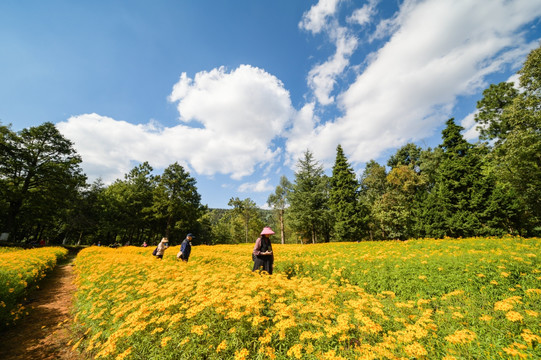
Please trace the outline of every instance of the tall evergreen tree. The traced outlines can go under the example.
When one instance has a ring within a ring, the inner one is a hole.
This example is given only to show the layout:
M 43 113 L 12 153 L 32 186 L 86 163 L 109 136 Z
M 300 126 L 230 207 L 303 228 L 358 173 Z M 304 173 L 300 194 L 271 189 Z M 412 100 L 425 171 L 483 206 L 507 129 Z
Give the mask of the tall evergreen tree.
M 499 189 L 507 189 L 510 193 L 506 197 L 516 196 L 521 203 L 520 227 L 525 229 L 524 235 L 541 235 L 541 228 L 538 224 L 541 220 L 541 70 L 541 46 L 529 54 L 522 68 L 518 73 L 519 77 L 520 90 L 516 90 L 513 83 L 501 83 L 497 85 L 492 85 L 483 92 L 484 97 L 477 104 L 479 110 L 476 121 L 483 125 L 481 132 L 485 139 L 492 140 L 493 148 L 490 154 L 491 161 L 488 170 L 494 174 Z
M 288 195 L 288 200 L 290 204 L 288 215 L 292 227 L 300 236 L 310 238 L 313 243 L 317 243 L 322 237 L 325 241 L 328 236 L 329 225 L 328 196 L 328 180 L 324 175 L 323 168 L 314 158 L 311 152 L 307 150 L 297 164 L 297 170 L 295 173 L 295 180 L 292 191 Z
M 454 119 L 449 119 L 446 123 L 446 127 L 442 132 L 443 143 L 439 146 L 443 151 L 441 161 L 437 170 L 436 182 L 425 204 L 425 226 L 428 236 L 440 237 L 447 236 L 457 237 L 462 236 L 470 236 L 479 234 L 481 223 L 480 217 L 487 200 L 487 194 L 481 167 L 481 158 L 477 149 L 466 141 L 461 134 L 462 127 L 455 124 Z
M 387 163 L 388 167 L 394 168 L 401 165 L 405 165 L 411 167 L 413 170 L 418 171 L 420 170 L 422 149 L 411 142 L 402 147 L 393 155 L 389 159 Z
M 330 185 L 329 207 L 333 216 L 334 222 L 334 237 L 339 241 L 354 241 L 359 240 L 361 232 L 360 225 L 360 205 L 358 195 L 359 183 L 357 182 L 355 174 L 346 157 L 341 146 L 342 145 L 338 145 L 335 163 L 332 170 L 332 176 L 330 180 Z

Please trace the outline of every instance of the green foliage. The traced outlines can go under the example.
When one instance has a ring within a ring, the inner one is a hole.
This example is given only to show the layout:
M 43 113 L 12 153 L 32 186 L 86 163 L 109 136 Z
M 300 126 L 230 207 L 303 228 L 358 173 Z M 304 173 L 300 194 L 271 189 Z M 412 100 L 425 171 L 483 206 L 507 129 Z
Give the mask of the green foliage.
M 484 98 L 478 102 L 479 115 L 475 118 L 480 124 L 486 126 L 481 131 L 485 138 L 493 141 L 493 148 L 489 156 L 488 170 L 494 174 L 496 181 L 501 187 L 511 190 L 518 199 L 518 203 L 523 205 L 520 216 L 523 221 L 520 226 L 526 234 L 534 234 L 536 225 L 541 219 L 541 162 L 541 48 L 537 48 L 529 54 L 523 67 L 518 73 L 520 77 L 520 90 L 516 90 L 511 83 L 502 83 L 489 87 L 484 93 Z
M 390 157 L 387 163 L 388 167 L 394 168 L 401 165 L 405 165 L 409 166 L 414 169 L 421 165 L 421 157 L 422 149 L 414 144 L 412 143 L 408 143 L 399 149 L 395 154 Z
M 286 241 L 285 226 L 285 220 L 284 216 L 287 205 L 288 205 L 287 200 L 288 193 L 291 191 L 292 185 L 286 177 L 282 176 L 280 179 L 280 184 L 276 188 L 274 193 L 269 195 L 267 202 L 276 212 L 278 216 L 278 220 L 280 225 L 280 230 L 281 242 L 283 245 Z
M 58 247 L 46 247 L 26 250 L 19 248 L 0 248 L 0 330 L 15 323 L 21 318 L 28 313 L 25 304 L 26 297 L 33 290 L 35 290 L 37 284 L 42 279 L 56 266 L 58 260 L 63 259 L 69 251 L 64 248 Z
M 361 191 L 360 198 L 361 204 L 369 210 L 367 223 L 369 238 L 371 240 L 383 239 L 386 235 L 384 227 L 380 220 L 382 216 L 376 204 L 380 204 L 382 202 L 382 198 L 387 190 L 386 171 L 385 167 L 380 165 L 376 161 L 372 160 L 367 163 L 364 171 L 361 177 Z
M 313 243 L 329 240 L 331 223 L 328 207 L 329 181 L 323 172 L 323 168 L 314 158 L 311 152 L 307 150 L 297 164 L 297 170 L 295 173 L 295 181 L 292 187 L 292 191 L 288 193 L 287 199 L 290 205 L 287 216 L 292 228 L 300 237 Z
M 337 241 L 356 241 L 360 239 L 360 233 L 361 227 L 360 223 L 361 217 L 361 205 L 358 199 L 358 192 L 359 184 L 356 179 L 355 173 L 349 164 L 341 146 L 338 144 L 335 162 L 330 180 L 330 184 L 329 207 L 332 213 L 334 224 L 334 236 Z
M 234 220 L 236 220 L 237 227 L 236 225 L 234 232 L 234 238 L 243 239 L 246 244 L 253 239 L 257 238 L 264 225 L 258 215 L 257 207 L 255 202 L 249 198 L 241 200 L 237 197 L 229 199 L 228 205 L 233 207 Z
M 184 235 L 192 231 L 197 225 L 197 221 L 202 214 L 203 209 L 200 203 L 201 196 L 197 191 L 196 184 L 196 180 L 190 176 L 189 172 L 185 171 L 183 167 L 176 162 L 165 169 L 162 175 L 157 178 L 157 185 L 154 191 L 154 195 L 153 208 L 155 216 L 164 225 L 165 235 L 167 238 L 174 236 L 182 241 Z
M 54 222 L 65 217 L 64 209 L 68 207 L 70 203 L 76 199 L 77 191 L 84 183 L 85 178 L 80 169 L 81 158 L 76 154 L 72 142 L 63 137 L 52 123 L 45 123 L 39 126 L 28 128 L 16 133 L 6 126 L 0 126 L 0 196 L 3 200 L 0 204 L 2 210 L 4 229 L 10 233 L 11 240 L 19 240 L 30 235 L 41 236 L 45 233 L 50 237 Z

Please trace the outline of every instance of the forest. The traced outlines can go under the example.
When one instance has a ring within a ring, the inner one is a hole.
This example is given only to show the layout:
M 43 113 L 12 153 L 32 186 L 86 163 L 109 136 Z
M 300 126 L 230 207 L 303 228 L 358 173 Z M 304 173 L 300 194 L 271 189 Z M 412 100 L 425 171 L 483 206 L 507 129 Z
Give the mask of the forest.
M 259 209 L 251 199 L 230 198 L 228 209 L 210 209 L 202 204 L 195 178 L 178 163 L 171 164 L 158 176 L 148 162 L 137 165 L 122 178 L 106 186 L 100 179 L 90 184 L 81 168 L 82 159 L 76 152 L 71 141 L 65 138 L 51 122 L 14 132 L 9 125 L 0 124 L 0 232 L 5 242 L 34 244 L 43 239 L 52 244 L 127 244 L 138 245 L 144 241 L 155 243 L 164 235 L 177 244 L 188 231 L 197 234 L 196 244 L 219 244 L 252 242 L 265 224 L 274 228 L 281 243 L 306 243 L 398 239 L 518 235 L 541 237 L 541 47 L 530 53 L 518 73 L 519 81 L 493 84 L 484 90 L 482 99 L 478 101 L 475 118 L 480 132 L 479 142 L 469 143 L 462 135 L 463 128 L 452 118 L 446 122 L 440 146 L 424 149 L 412 143 L 405 144 L 383 164 L 370 160 L 358 179 L 340 144 L 336 149 L 336 157 L 331 175 L 326 175 L 323 167 L 308 148 L 298 161 L 293 179 L 281 178 L 280 183 L 267 199 L 270 210 Z

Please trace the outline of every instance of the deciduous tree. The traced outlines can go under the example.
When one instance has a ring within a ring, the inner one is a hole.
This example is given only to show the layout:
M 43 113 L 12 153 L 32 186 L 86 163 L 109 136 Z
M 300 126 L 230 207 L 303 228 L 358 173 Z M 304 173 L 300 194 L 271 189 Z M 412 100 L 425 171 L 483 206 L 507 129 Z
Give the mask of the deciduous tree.
M 268 197 L 267 203 L 274 209 L 278 212 L 278 216 L 280 225 L 281 243 L 285 245 L 285 238 L 286 240 L 285 231 L 285 222 L 284 216 L 285 210 L 287 206 L 287 196 L 292 186 L 288 179 L 283 175 L 280 179 L 280 184 L 276 187 L 275 192 Z

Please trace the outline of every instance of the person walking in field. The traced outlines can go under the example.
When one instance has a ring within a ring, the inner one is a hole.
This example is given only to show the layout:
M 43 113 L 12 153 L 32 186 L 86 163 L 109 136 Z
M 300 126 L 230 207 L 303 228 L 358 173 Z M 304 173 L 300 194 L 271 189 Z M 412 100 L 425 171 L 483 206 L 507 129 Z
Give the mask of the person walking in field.
M 181 259 L 183 261 L 187 262 L 189 258 L 191 253 L 191 249 L 192 245 L 191 242 L 194 237 L 190 232 L 183 241 L 179 252 L 177 255 L 177 259 Z
M 257 239 L 253 250 L 252 257 L 254 261 L 253 271 L 260 270 L 265 271 L 269 274 L 273 274 L 273 268 L 274 256 L 270 239 L 270 235 L 276 234 L 270 227 L 264 227 L 261 233 L 259 238 Z
M 154 249 L 155 253 L 154 255 L 159 259 L 163 259 L 163 257 L 165 250 L 169 247 L 169 243 L 167 238 L 165 237 L 163 237 L 155 250 Z

